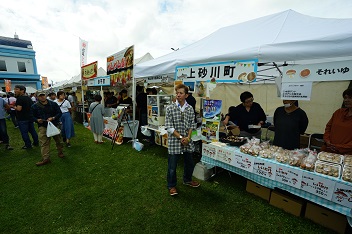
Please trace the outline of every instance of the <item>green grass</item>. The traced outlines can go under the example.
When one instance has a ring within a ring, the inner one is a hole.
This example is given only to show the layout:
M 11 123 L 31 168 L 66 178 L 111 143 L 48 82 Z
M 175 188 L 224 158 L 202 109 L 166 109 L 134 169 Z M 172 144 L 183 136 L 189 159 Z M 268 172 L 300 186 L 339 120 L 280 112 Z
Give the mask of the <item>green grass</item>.
M 0 145 L 0 233 L 155 233 L 319 233 L 319 234 L 332 232 L 302 217 L 296 217 L 272 206 L 265 201 L 245 191 L 245 179 L 234 174 L 230 177 L 227 172 L 220 173 L 209 181 L 201 181 L 201 187 L 194 188 L 178 185 L 179 194 L 176 198 L 169 196 L 166 187 L 167 149 L 159 146 L 147 146 L 140 152 L 133 150 L 130 144 L 116 145 L 112 151 L 109 141 L 102 145 L 93 144 L 93 135 L 81 125 L 75 125 L 76 136 L 71 142 L 73 148 L 65 148 L 65 159 L 57 158 L 57 153 L 52 140 L 51 149 L 52 164 L 36 168 L 35 163 L 41 159 L 39 146 L 27 151 L 21 149 L 23 143 L 18 130 L 13 128 L 11 122 L 7 121 L 11 144 L 16 150 L 4 151 L 4 145 Z M 178 169 L 178 179 L 182 179 L 183 166 L 181 160 Z

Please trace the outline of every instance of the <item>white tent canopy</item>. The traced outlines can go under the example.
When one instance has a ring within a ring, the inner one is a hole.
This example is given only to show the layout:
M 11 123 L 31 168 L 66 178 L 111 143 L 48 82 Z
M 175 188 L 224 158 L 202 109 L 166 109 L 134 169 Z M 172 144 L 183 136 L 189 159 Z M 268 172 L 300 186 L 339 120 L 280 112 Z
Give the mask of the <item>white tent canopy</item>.
M 206 37 L 190 45 L 171 53 L 153 60 L 136 65 L 134 72 L 134 78 L 146 77 L 165 74 L 174 73 L 176 66 L 188 65 L 211 62 L 240 60 L 257 58 L 260 63 L 273 62 L 296 61 L 304 61 L 334 58 L 339 58 L 339 60 L 351 59 L 352 43 L 352 19 L 334 19 L 320 18 L 303 15 L 292 10 L 282 12 L 226 27 L 220 29 Z

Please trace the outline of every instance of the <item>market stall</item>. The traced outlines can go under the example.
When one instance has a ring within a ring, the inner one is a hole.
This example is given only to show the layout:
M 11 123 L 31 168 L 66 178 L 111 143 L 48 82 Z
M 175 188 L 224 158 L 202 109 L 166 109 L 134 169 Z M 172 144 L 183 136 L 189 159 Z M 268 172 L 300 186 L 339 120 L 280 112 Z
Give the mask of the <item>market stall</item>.
M 277 86 L 274 81 L 277 76 L 276 82 L 281 86 L 282 68 L 291 64 L 313 64 L 326 62 L 351 60 L 351 55 L 347 52 L 352 50 L 352 29 L 348 26 L 352 23 L 352 19 L 328 19 L 312 17 L 289 10 L 242 23 L 222 28 L 201 40 L 157 59 L 136 65 L 134 71 L 134 78 L 140 78 L 173 73 L 176 80 L 176 67 L 218 62 L 258 59 L 258 66 L 256 83 L 261 83 L 255 86 L 253 82 L 246 82 L 219 84 L 210 92 L 210 98 L 223 100 L 223 105 L 226 110 L 231 106 L 239 103 L 238 94 L 245 90 L 252 92 L 265 108 L 267 115 L 272 115 L 277 106 L 281 106 L 281 101 L 277 96 Z M 329 120 L 330 114 L 342 103 L 336 102 L 336 92 L 325 92 L 331 88 L 340 93 L 348 86 L 349 81 L 335 81 L 333 82 L 313 82 L 311 102 L 301 101 L 300 106 L 307 111 L 311 123 L 308 127 L 308 133 L 322 132 L 324 124 Z M 317 108 L 319 104 L 324 103 L 324 108 Z M 241 38 L 237 35 L 247 35 Z M 197 70 L 194 75 L 199 75 Z

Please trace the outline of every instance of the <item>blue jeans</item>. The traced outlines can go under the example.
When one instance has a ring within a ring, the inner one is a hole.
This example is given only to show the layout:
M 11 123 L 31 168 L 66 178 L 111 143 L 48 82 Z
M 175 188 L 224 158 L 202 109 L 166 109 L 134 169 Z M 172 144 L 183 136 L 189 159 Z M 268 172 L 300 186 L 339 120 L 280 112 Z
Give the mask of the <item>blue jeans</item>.
M 8 143 L 9 145 L 9 137 L 7 133 L 6 119 L 0 119 L 0 133 L 1 139 L 3 142 L 3 143 L 7 145 Z
M 38 134 L 37 133 L 34 127 L 34 123 L 31 121 L 17 121 L 22 137 L 26 147 L 30 147 L 32 146 L 30 138 L 28 133 L 30 133 L 32 137 L 34 145 L 35 144 L 39 144 Z
M 184 159 L 184 168 L 183 181 L 184 183 L 191 182 L 194 168 L 193 155 L 193 153 L 187 152 L 183 152 L 183 154 L 168 154 L 168 164 L 167 181 L 167 185 L 168 189 L 169 189 L 176 186 L 177 182 L 176 171 L 178 160 L 181 155 L 183 155 Z

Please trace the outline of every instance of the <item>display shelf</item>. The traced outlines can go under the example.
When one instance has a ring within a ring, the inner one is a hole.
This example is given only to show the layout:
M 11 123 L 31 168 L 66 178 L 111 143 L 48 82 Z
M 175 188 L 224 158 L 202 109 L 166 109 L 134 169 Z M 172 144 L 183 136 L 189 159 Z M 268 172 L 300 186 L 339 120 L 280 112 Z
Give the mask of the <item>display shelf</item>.
M 154 129 L 158 129 L 158 127 L 165 124 L 166 107 L 172 103 L 172 95 L 149 95 L 147 96 L 148 120 L 148 126 Z

